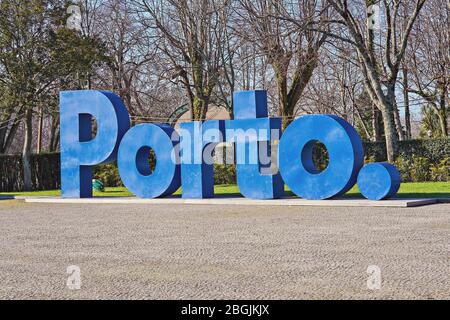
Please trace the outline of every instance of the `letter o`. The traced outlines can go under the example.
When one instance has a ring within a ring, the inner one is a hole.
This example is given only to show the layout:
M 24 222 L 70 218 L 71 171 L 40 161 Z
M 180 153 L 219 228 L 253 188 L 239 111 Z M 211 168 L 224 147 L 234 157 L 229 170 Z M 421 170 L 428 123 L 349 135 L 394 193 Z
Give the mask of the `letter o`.
M 350 124 L 340 117 L 332 115 L 308 115 L 300 118 L 291 123 L 283 134 L 279 144 L 279 169 L 283 179 L 289 188 L 298 196 L 306 199 L 315 200 L 326 199 L 343 194 L 352 188 L 356 182 L 357 175 L 364 162 L 364 153 L 362 143 L 356 131 Z M 314 165 L 312 157 L 314 143 L 318 141 L 323 143 L 327 149 L 329 156 L 329 164 L 324 171 L 318 172 Z
M 123 183 L 132 193 L 142 198 L 153 198 L 166 196 L 175 192 L 181 186 L 181 178 L 179 160 L 174 148 L 179 142 L 179 136 L 173 128 L 167 125 L 159 124 L 140 124 L 130 129 L 123 138 L 120 145 L 118 155 L 118 163 L 119 173 Z M 148 155 L 151 148 L 156 156 L 156 164 L 155 169 L 151 173 L 148 161 Z

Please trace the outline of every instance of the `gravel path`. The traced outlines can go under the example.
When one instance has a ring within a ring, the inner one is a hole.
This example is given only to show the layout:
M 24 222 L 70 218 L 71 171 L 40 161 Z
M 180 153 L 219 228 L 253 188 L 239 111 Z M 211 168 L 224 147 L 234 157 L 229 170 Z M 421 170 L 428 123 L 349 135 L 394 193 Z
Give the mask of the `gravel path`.
M 22 201 L 0 201 L 0 299 L 53 299 L 312 299 L 445 298 L 450 299 L 450 203 L 416 208 L 337 208 L 303 207 L 175 206 L 125 205 L 65 205 L 27 204 Z M 71 265 L 79 266 L 81 273 L 81 290 L 70 290 L 66 285 L 68 275 L 65 270 Z M 371 265 L 379 266 L 381 273 L 381 290 L 369 290 L 367 268 Z

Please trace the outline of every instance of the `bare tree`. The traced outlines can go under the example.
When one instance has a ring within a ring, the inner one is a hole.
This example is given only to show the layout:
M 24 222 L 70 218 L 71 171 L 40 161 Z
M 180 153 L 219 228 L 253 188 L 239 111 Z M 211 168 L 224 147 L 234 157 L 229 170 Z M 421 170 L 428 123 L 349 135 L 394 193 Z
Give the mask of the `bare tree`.
M 242 17 L 241 24 L 237 26 L 241 31 L 240 35 L 248 42 L 253 42 L 257 45 L 258 51 L 266 57 L 267 63 L 271 65 L 273 71 L 278 93 L 278 114 L 283 117 L 283 126 L 286 127 L 292 120 L 296 106 L 317 65 L 320 48 L 325 41 L 326 35 L 312 30 L 307 27 L 320 23 L 328 11 L 318 1 L 300 1 L 295 3 L 283 1 L 266 0 L 262 1 L 240 0 L 241 8 L 237 13 Z
M 361 94 L 364 88 L 361 74 L 351 47 L 345 47 L 345 43 L 339 43 L 340 47 L 334 45 L 326 45 L 322 48 L 318 65 L 305 91 L 304 96 L 300 103 L 299 109 L 303 110 L 309 113 L 334 113 L 340 115 L 352 123 L 355 123 L 355 116 L 358 117 L 358 111 L 356 101 L 357 97 Z
M 166 64 L 165 77 L 183 85 L 187 94 L 191 112 L 192 120 L 200 120 L 205 118 L 213 91 L 217 85 L 225 63 L 222 51 L 226 33 L 226 18 L 223 17 L 230 1 L 210 0 L 169 0 L 165 1 L 153 0 L 141 0 L 135 2 L 140 10 L 140 20 L 148 29 L 156 31 L 159 37 L 158 50 L 163 54 Z
M 21 123 L 21 119 L 23 118 L 23 107 L 18 106 L 14 103 L 11 102 L 15 100 L 11 96 L 9 91 L 6 85 L 1 82 L 7 79 L 1 79 L 0 82 L 0 154 L 8 153 Z M 0 68 L 2 68 L 1 64 Z
M 151 68 L 150 65 L 154 58 L 155 50 L 154 38 L 151 34 L 147 33 L 145 28 L 139 22 L 134 7 L 130 1 L 116 0 L 107 0 L 102 3 L 98 10 L 98 16 L 101 17 L 101 24 L 98 24 L 94 30 L 96 34 L 100 35 L 106 46 L 107 53 L 106 66 L 108 68 L 99 71 L 100 76 L 101 86 L 108 87 L 122 98 L 132 117 L 138 115 L 136 99 L 140 99 L 138 92 L 137 83 L 141 72 Z
M 358 60 L 364 76 L 366 89 L 371 99 L 381 112 L 383 117 L 388 161 L 394 162 L 397 152 L 399 138 L 395 120 L 396 114 L 395 90 L 398 76 L 412 28 L 426 0 L 416 0 L 412 3 L 400 0 L 392 1 L 384 0 L 380 2 L 384 10 L 383 14 L 386 20 L 383 46 L 380 46 L 380 54 L 372 54 L 370 36 L 371 26 L 366 23 L 367 19 L 359 13 L 366 11 L 366 4 L 358 1 L 334 0 L 327 0 L 336 11 L 339 17 L 336 23 L 345 27 L 348 37 L 336 36 L 343 40 L 352 44 L 358 53 Z M 405 23 L 399 24 L 400 10 L 408 11 L 408 18 Z
M 423 98 L 439 117 L 440 128 L 442 137 L 448 137 L 449 133 L 448 124 L 449 87 L 450 83 L 450 32 L 448 27 L 450 24 L 450 3 L 445 0 L 430 0 L 424 8 L 425 15 L 419 18 L 414 31 L 409 64 L 410 66 L 408 70 L 411 76 L 410 84 L 406 84 L 406 90 Z

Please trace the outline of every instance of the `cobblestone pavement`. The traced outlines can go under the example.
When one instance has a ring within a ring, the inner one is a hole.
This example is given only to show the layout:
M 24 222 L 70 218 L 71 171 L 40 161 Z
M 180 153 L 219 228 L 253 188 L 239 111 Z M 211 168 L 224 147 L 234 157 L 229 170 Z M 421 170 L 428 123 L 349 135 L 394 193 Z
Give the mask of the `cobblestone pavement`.
M 416 208 L 365 208 L 189 206 L 111 205 L 67 205 L 27 204 L 22 201 L 0 201 L 0 298 L 5 299 L 136 299 L 307 299 L 450 298 L 450 203 Z M 71 265 L 79 266 L 81 273 L 81 290 L 70 290 L 67 286 L 67 268 Z M 381 290 L 368 290 L 367 281 L 373 277 L 366 272 L 369 265 L 379 266 L 381 273 Z

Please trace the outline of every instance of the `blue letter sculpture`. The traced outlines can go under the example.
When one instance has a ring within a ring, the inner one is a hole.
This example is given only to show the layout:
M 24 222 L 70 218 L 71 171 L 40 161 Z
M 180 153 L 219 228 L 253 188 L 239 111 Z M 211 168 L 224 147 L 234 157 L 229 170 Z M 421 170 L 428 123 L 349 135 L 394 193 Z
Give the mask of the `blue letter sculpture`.
M 68 91 L 60 93 L 60 129 L 62 198 L 81 198 L 92 197 L 92 166 L 116 160 L 117 149 L 122 137 L 131 125 L 128 113 L 120 98 L 111 92 L 91 91 Z M 96 119 L 96 136 L 92 139 L 92 118 Z
M 119 149 L 118 162 L 119 172 L 123 183 L 131 192 L 142 198 L 151 198 L 162 197 L 173 194 L 181 185 L 179 158 L 175 148 L 179 141 L 179 136 L 173 128 L 167 125 L 161 124 L 140 124 L 130 129 L 123 138 Z M 152 173 L 149 162 L 149 157 L 151 148 L 154 152 L 156 157 L 156 164 Z
M 212 151 L 217 144 L 223 142 L 224 135 L 225 121 L 219 120 L 213 120 L 204 122 L 198 122 L 180 123 L 180 130 L 181 166 L 183 198 L 193 199 L 210 198 L 214 197 L 214 176 Z
M 274 174 L 270 172 L 271 163 L 270 158 L 271 154 L 269 145 L 272 140 L 272 130 L 276 130 L 277 133 L 281 134 L 281 119 L 277 118 L 267 118 L 268 114 L 267 109 L 267 96 L 266 91 L 242 91 L 234 94 L 234 112 L 235 120 L 226 121 L 226 141 L 235 143 L 237 182 L 241 193 L 247 198 L 260 199 L 268 199 L 279 198 L 284 195 L 284 184 L 279 173 Z M 267 147 L 266 154 L 261 154 L 263 144 L 264 142 Z M 265 157 L 269 160 L 261 164 L 261 157 Z
M 281 175 L 289 188 L 297 195 L 306 199 L 325 199 L 346 193 L 356 183 L 357 175 L 364 162 L 364 153 L 362 143 L 355 129 L 343 119 L 332 115 L 306 115 L 293 122 L 285 131 L 279 145 L 279 163 Z M 323 172 L 318 172 L 313 162 L 313 147 L 318 141 L 324 144 L 328 151 L 329 157 L 329 164 Z
M 214 182 L 212 152 L 216 144 L 225 141 L 235 143 L 237 182 L 241 193 L 246 197 L 256 199 L 270 199 L 284 197 L 284 183 L 299 197 L 316 200 L 330 198 L 344 194 L 357 183 L 362 195 L 369 199 L 380 200 L 395 196 L 400 186 L 400 175 L 395 167 L 387 163 L 371 163 L 363 167 L 364 155 L 362 143 L 355 129 L 343 119 L 334 115 L 307 115 L 299 118 L 289 125 L 281 137 L 281 118 L 268 118 L 266 91 L 243 91 L 234 93 L 234 120 L 216 120 L 181 124 L 179 134 L 170 126 L 163 124 L 140 124 L 130 129 L 130 121 L 128 113 L 120 98 L 110 92 L 94 91 L 69 91 L 61 93 L 61 180 L 63 197 L 79 198 L 92 196 L 92 166 L 117 159 L 120 176 L 126 187 L 133 193 L 142 198 L 153 198 L 171 195 L 182 185 L 184 198 L 209 198 L 214 196 Z M 314 166 L 313 151 L 316 142 L 322 142 L 328 151 L 329 163 L 326 169 L 321 172 Z M 278 140 L 278 173 L 273 169 L 271 143 Z M 156 165 L 152 171 L 149 162 L 149 156 L 152 149 L 156 157 Z M 94 117 L 96 121 L 95 137 L 93 137 L 92 121 Z

